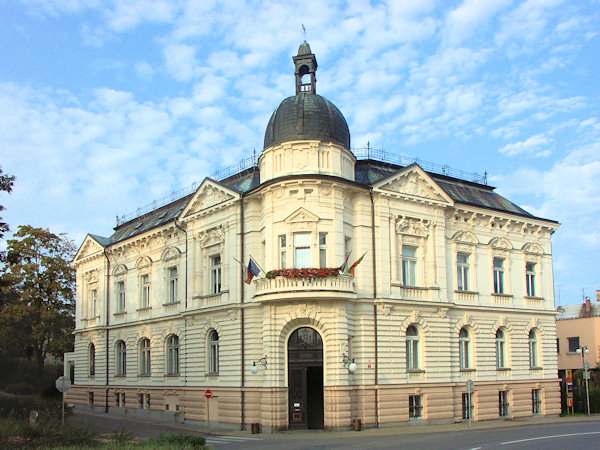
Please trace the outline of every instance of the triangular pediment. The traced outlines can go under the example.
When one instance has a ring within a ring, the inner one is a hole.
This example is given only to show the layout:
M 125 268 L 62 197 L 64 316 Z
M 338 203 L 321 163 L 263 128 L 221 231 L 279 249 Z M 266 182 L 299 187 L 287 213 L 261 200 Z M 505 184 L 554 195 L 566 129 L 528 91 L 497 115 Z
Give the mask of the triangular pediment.
M 88 234 L 77 252 L 72 262 L 74 264 L 80 262 L 87 257 L 97 254 L 104 251 L 104 247 L 96 240 L 92 236 Z
M 395 193 L 402 197 L 418 201 L 431 201 L 436 203 L 453 204 L 452 200 L 448 195 L 421 167 L 416 164 L 411 164 L 392 175 L 380 181 L 373 186 L 375 190 L 391 192 Z
M 319 217 L 304 208 L 301 207 L 291 214 L 285 219 L 285 222 L 289 223 L 312 222 L 319 222 Z
M 198 213 L 206 211 L 218 205 L 220 205 L 239 197 L 239 194 L 231 190 L 212 180 L 207 178 L 203 182 L 198 189 L 191 200 L 183 211 L 180 217 L 186 219 Z

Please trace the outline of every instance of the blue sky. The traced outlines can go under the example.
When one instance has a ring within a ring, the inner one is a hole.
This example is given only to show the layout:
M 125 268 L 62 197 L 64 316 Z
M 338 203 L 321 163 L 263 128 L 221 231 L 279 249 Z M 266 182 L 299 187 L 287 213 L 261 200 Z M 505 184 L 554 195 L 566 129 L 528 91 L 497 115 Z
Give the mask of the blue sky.
M 55 232 L 65 232 L 79 244 L 87 232 L 110 236 L 115 218 L 201 179 L 262 149 L 263 133 L 270 115 L 282 99 L 294 93 L 292 56 L 304 38 L 301 23 L 319 64 L 317 92 L 334 102 L 346 116 L 355 149 L 370 144 L 391 153 L 414 157 L 468 171 L 487 172 L 496 190 L 535 215 L 562 222 L 553 239 L 556 304 L 580 303 L 583 291 L 593 299 L 600 286 L 600 93 L 599 84 L 600 0 L 347 1 L 305 1 L 31 0 L 0 0 L 0 163 L 6 173 L 17 175 L 13 194 L 0 196 L 4 218 L 14 230 L 20 224 L 48 227 Z

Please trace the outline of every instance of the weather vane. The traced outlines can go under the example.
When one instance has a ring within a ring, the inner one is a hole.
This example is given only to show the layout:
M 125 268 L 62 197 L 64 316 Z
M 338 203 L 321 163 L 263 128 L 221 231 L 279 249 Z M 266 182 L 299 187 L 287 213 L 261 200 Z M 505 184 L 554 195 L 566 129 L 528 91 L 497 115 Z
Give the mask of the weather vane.
M 300 24 L 302 25 L 302 29 L 304 34 L 304 40 L 306 43 L 306 29 L 304 25 L 305 24 Z

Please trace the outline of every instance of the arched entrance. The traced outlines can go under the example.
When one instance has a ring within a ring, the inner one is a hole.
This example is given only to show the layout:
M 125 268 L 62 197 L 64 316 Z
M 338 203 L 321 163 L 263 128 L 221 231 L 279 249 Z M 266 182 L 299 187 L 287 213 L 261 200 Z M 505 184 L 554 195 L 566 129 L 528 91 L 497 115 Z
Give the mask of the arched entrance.
M 297 428 L 322 429 L 324 425 L 323 380 L 323 342 L 319 333 L 312 328 L 302 327 L 293 332 L 288 341 L 288 383 L 289 405 L 289 428 Z

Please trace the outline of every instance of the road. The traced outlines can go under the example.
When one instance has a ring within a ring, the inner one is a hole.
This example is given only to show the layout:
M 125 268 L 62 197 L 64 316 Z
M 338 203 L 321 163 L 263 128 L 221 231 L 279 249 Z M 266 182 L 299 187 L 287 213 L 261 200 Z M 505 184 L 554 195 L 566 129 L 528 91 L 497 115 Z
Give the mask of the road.
M 600 448 L 600 417 L 583 418 L 522 419 L 510 421 L 494 421 L 475 423 L 471 429 L 465 424 L 457 424 L 414 426 L 407 425 L 393 428 L 372 429 L 359 432 L 296 431 L 273 434 L 262 434 L 254 435 L 241 431 L 208 435 L 191 424 L 170 424 L 150 422 L 128 416 L 113 415 L 78 408 L 72 420 L 81 423 L 88 423 L 103 434 L 109 434 L 121 426 L 131 434 L 143 438 L 157 435 L 162 432 L 199 434 L 206 436 L 208 445 L 216 449 L 258 448 L 263 449 L 376 449 L 453 449 L 476 450 L 498 449 L 509 450 L 518 449 L 571 450 Z

